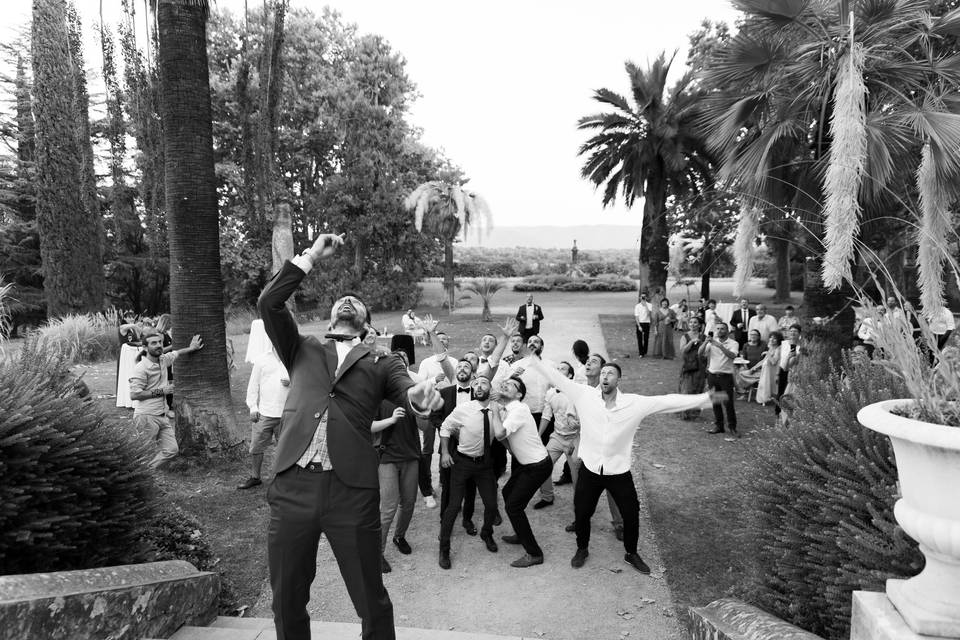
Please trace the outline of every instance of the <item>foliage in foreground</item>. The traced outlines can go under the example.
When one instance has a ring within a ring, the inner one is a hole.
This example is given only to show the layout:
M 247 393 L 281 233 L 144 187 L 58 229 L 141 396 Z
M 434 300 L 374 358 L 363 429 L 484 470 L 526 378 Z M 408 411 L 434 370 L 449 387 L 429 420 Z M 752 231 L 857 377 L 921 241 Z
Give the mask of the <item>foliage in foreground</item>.
M 744 483 L 748 538 L 755 555 L 743 596 L 761 608 L 811 632 L 836 640 L 848 637 L 852 589 L 883 590 L 886 578 L 913 575 L 922 567 L 922 555 L 894 520 L 893 505 L 897 495 L 897 473 L 889 439 L 859 425 L 855 417 L 860 407 L 881 400 L 906 396 L 903 385 L 875 364 L 846 365 L 844 370 L 821 375 L 822 359 L 814 345 L 807 357 L 808 363 L 797 370 L 799 381 L 791 407 L 791 425 L 778 428 L 773 437 L 760 449 L 757 463 Z
M 37 338 L 39 347 L 42 351 L 61 355 L 68 364 L 96 362 L 114 358 L 119 349 L 118 319 L 116 310 L 111 310 L 106 313 L 73 314 L 51 319 L 39 329 Z
M 30 340 L 16 357 L 0 363 L 0 574 L 67 570 L 143 561 L 149 552 L 141 537 L 141 524 L 153 517 L 154 489 L 153 475 L 145 468 L 143 445 L 136 442 L 125 427 L 111 422 L 94 402 L 80 398 L 63 356 Z

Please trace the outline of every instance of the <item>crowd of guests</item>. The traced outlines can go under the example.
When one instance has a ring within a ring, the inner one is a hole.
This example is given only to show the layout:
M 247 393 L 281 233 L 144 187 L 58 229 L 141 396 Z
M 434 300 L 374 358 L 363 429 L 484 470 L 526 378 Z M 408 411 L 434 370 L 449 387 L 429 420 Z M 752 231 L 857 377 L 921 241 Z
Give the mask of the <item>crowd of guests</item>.
M 652 303 L 646 293 L 641 293 L 634 311 L 639 356 L 680 360 L 679 392 L 686 394 L 700 393 L 707 389 L 723 391 L 728 401 L 714 407 L 714 427 L 709 433 L 738 435 L 735 399 L 748 400 L 752 397 L 760 404 L 772 403 L 777 414 L 781 414 L 780 399 L 788 392 L 790 371 L 798 361 L 802 329 L 791 305 L 787 306 L 782 317 L 778 319 L 769 313 L 763 303 L 751 306 L 747 299 L 741 300 L 727 322 L 718 313 L 716 300 L 700 299 L 698 308 L 692 309 L 684 299 L 673 305 L 664 296 Z M 687 420 L 695 419 L 697 412 L 688 410 L 682 417 Z

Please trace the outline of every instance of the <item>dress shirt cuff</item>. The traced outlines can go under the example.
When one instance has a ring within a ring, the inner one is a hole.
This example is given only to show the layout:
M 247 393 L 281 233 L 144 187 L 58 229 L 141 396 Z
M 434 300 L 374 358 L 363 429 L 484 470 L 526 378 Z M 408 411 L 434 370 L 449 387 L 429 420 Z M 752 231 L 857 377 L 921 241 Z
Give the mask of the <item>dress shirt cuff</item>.
M 312 269 L 314 265 L 312 258 L 304 253 L 292 257 L 291 262 L 300 269 L 307 275 Z

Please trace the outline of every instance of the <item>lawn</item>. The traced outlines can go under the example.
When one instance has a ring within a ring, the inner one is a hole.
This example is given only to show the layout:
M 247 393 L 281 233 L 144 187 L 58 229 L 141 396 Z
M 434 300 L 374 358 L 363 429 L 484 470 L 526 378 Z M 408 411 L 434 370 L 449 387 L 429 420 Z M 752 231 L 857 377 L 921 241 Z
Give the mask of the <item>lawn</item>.
M 772 407 L 737 401 L 736 406 L 741 439 L 730 442 L 722 435 L 710 435 L 705 432 L 713 426 L 712 413 L 704 412 L 698 421 L 686 422 L 673 415 L 650 418 L 643 423 L 634 445 L 642 475 L 650 519 L 661 554 L 679 618 L 685 620 L 687 607 L 704 605 L 715 599 L 734 593 L 749 565 L 750 553 L 741 534 L 743 495 L 740 483 L 753 461 L 753 450 L 771 431 L 766 427 L 774 422 Z M 610 357 L 618 361 L 623 369 L 624 378 L 621 386 L 627 391 L 649 395 L 677 392 L 679 360 L 638 359 L 632 317 L 601 314 L 600 319 Z

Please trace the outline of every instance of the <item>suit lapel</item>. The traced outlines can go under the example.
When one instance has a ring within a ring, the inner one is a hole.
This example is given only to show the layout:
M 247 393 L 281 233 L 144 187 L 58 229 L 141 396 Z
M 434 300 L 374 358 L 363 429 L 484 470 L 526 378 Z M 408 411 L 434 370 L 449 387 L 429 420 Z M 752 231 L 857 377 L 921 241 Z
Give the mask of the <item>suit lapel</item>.
M 333 384 L 335 385 L 349 368 L 353 366 L 359 359 L 370 352 L 369 348 L 362 344 L 358 344 L 347 355 L 343 363 L 337 372 Z
M 329 380 L 333 380 L 337 368 L 338 354 L 337 356 L 336 344 L 333 340 L 329 340 L 324 344 L 323 349 L 325 357 L 324 360 Z

